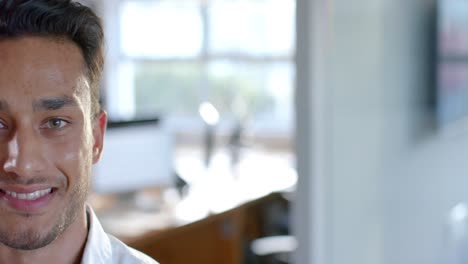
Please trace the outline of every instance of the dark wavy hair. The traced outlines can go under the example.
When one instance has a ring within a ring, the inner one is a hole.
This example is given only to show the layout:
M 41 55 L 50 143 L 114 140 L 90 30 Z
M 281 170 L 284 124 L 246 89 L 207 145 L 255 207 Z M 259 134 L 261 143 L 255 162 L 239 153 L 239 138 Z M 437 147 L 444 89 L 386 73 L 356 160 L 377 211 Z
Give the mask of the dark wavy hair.
M 81 49 L 83 57 L 87 67 L 87 75 L 91 87 L 92 113 L 94 116 L 100 111 L 99 94 L 99 83 L 102 73 L 104 61 L 103 47 L 104 43 L 104 35 L 101 20 L 91 9 L 77 2 L 69 0 L 0 0 L 0 39 L 27 36 L 39 36 L 68 39 L 72 41 Z

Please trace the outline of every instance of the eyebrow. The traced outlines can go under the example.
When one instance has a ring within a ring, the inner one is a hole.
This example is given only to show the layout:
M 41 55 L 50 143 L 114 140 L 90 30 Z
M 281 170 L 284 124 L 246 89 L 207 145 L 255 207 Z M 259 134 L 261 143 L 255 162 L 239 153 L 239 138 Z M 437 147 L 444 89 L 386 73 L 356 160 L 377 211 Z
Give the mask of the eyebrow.
M 72 106 L 76 106 L 76 102 L 72 97 L 68 96 L 60 96 L 62 97 L 57 97 L 40 99 L 36 101 L 33 103 L 33 107 L 34 111 L 51 111 L 60 109 L 64 107 Z M 0 110 L 2 106 L 2 103 L 0 100 Z

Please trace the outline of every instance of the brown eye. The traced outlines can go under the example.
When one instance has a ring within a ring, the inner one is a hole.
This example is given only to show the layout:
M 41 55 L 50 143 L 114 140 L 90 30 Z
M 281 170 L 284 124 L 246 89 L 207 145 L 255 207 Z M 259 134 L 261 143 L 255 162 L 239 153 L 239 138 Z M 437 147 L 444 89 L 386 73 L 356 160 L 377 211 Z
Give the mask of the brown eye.
M 56 118 L 54 119 L 52 119 L 47 122 L 47 128 L 56 129 L 64 127 L 67 123 L 65 120 Z

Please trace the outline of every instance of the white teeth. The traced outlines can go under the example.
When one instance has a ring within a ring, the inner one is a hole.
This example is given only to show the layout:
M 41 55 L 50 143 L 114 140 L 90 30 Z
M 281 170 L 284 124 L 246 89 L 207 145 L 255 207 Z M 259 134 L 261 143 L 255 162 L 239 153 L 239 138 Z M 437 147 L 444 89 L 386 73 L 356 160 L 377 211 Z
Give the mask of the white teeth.
M 20 199 L 23 200 L 34 200 L 39 198 L 45 195 L 50 193 L 52 190 L 52 188 L 47 188 L 49 189 L 40 190 L 30 193 L 19 193 L 7 191 L 5 191 L 7 195 L 11 196 L 14 198 Z

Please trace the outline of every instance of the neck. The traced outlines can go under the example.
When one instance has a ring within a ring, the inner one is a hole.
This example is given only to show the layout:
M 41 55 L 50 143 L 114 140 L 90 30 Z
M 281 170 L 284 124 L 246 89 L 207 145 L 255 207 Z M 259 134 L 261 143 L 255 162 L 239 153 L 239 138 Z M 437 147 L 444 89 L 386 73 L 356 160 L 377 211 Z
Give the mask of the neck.
M 86 210 L 83 208 L 82 212 L 78 215 L 73 223 L 54 241 L 45 247 L 34 250 L 19 250 L 8 247 L 0 243 L 0 263 L 16 263 L 20 264 L 25 263 L 69 263 L 71 264 L 80 263 L 84 250 L 88 233 L 88 224 Z

